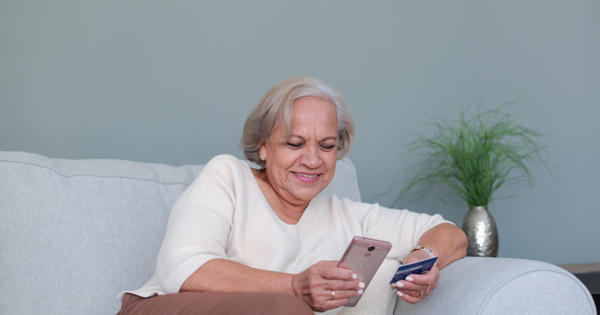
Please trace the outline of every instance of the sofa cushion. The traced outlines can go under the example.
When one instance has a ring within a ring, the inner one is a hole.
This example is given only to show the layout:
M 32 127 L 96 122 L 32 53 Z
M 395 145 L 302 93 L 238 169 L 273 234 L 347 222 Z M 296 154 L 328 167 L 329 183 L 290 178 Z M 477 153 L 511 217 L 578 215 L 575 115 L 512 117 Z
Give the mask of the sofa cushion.
M 0 277 L 4 288 L 0 299 L 0 314 L 39 314 L 41 310 L 49 314 L 115 314 L 121 305 L 115 297 L 120 291 L 139 288 L 152 276 L 171 205 L 195 177 L 202 167 L 198 165 L 174 166 L 118 160 L 76 160 L 54 159 L 25 152 L 0 152 L 0 265 Z M 336 177 L 325 193 L 336 193 L 354 200 L 360 200 L 354 167 L 348 159 L 338 162 Z

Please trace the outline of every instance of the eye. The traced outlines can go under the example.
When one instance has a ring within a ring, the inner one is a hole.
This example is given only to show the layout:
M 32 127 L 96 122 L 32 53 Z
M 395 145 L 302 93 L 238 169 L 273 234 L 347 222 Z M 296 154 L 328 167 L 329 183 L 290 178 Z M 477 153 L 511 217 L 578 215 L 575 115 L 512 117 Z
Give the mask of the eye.
M 327 151 L 334 150 L 332 149 L 336 148 L 336 146 L 335 144 L 321 144 L 321 148 L 322 148 Z
M 286 144 L 290 147 L 295 148 L 299 148 L 303 145 L 302 143 L 298 143 L 288 142 Z

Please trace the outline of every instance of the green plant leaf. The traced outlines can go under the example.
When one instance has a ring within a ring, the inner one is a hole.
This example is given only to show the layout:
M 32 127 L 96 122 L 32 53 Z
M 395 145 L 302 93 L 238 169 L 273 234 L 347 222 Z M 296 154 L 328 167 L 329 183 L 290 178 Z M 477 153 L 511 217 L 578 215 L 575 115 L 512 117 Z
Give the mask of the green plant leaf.
M 533 186 L 533 178 L 529 166 L 547 166 L 545 157 L 547 148 L 539 143 L 543 135 L 535 130 L 517 124 L 518 116 L 510 111 L 517 102 L 518 97 L 513 100 L 482 112 L 483 100 L 482 98 L 473 115 L 469 115 L 473 107 L 459 108 L 459 120 L 449 121 L 428 115 L 433 120 L 429 125 L 435 129 L 433 136 L 415 135 L 413 140 L 408 144 L 409 150 L 423 159 L 410 168 L 411 179 L 399 191 L 394 201 L 394 205 L 406 205 L 427 195 L 438 185 L 449 187 L 453 196 L 463 200 L 469 207 L 480 206 L 487 206 L 493 199 L 495 192 L 504 185 L 522 182 Z M 442 201 L 447 200 L 450 195 L 441 196 Z

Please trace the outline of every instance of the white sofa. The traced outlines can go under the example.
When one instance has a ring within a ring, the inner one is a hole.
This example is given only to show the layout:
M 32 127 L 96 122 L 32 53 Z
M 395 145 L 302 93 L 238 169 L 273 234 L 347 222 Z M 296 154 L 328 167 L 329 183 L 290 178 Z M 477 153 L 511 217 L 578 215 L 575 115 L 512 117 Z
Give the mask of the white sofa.
M 53 159 L 35 154 L 20 152 L 0 152 L 0 267 L 0 314 L 115 314 L 121 304 L 115 297 L 121 291 L 138 287 L 151 277 L 171 205 L 201 169 L 201 165 L 173 166 L 118 160 L 75 160 Z M 359 306 L 344 312 L 368 314 L 388 313 L 401 314 L 596 314 L 595 307 L 591 296 L 582 283 L 569 273 L 551 264 L 529 260 L 494 258 L 472 258 L 468 257 L 450 265 L 442 271 L 438 289 L 422 303 L 411 305 L 396 299 L 387 283 L 396 265 L 394 261 L 386 261 L 371 284 Z M 346 159 L 339 163 L 335 180 L 324 193 L 336 193 L 355 200 L 360 199 L 354 166 Z

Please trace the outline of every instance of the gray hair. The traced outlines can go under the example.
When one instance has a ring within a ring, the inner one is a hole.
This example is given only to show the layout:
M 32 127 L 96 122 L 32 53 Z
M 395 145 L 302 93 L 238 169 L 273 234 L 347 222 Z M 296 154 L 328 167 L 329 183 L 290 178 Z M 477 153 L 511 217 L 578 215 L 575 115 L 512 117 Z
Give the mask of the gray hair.
M 279 83 L 270 89 L 260 100 L 245 122 L 241 143 L 245 157 L 261 167 L 265 164 L 259 157 L 259 150 L 262 144 L 268 140 L 277 124 L 281 119 L 284 123 L 289 134 L 291 122 L 291 115 L 293 102 L 303 97 L 317 97 L 327 100 L 333 104 L 337 115 L 338 127 L 338 159 L 343 158 L 352 148 L 354 141 L 354 129 L 353 122 L 342 97 L 338 91 L 315 78 L 304 76 L 287 79 Z

